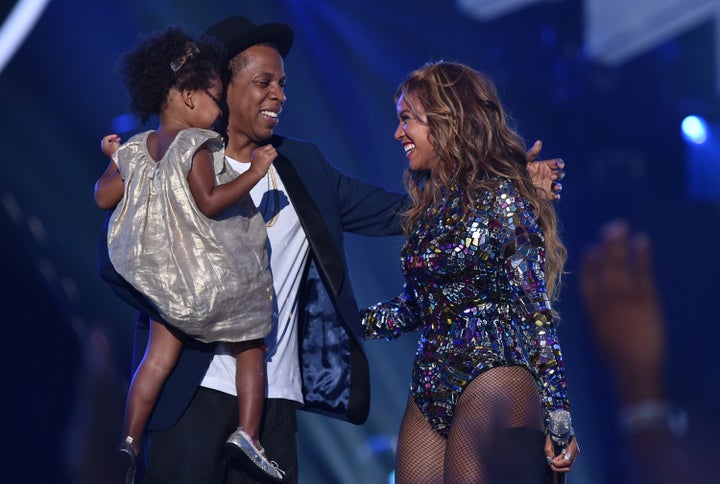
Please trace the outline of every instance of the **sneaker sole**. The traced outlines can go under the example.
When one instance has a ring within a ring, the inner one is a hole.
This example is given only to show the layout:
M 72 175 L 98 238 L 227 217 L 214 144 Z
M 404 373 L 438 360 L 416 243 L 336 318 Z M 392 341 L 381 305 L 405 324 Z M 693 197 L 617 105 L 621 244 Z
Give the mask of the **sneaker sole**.
M 279 483 L 283 481 L 282 477 L 279 478 L 267 473 L 255 464 L 256 463 L 236 445 L 229 443 L 225 443 L 225 448 L 232 459 L 241 463 L 243 469 L 250 474 L 253 478 L 263 482 L 268 482 Z

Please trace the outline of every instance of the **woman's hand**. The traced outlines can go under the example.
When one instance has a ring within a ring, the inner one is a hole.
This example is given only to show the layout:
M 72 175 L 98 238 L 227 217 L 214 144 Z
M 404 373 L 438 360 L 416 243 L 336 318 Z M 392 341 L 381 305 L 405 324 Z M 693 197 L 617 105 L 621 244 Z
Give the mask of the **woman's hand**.
M 555 455 L 554 447 L 550 435 L 546 435 L 545 453 L 547 462 L 553 472 L 562 473 L 567 473 L 571 471 L 573 465 L 580 453 L 580 449 L 576 438 L 573 436 L 567 446 L 563 449 L 559 455 Z

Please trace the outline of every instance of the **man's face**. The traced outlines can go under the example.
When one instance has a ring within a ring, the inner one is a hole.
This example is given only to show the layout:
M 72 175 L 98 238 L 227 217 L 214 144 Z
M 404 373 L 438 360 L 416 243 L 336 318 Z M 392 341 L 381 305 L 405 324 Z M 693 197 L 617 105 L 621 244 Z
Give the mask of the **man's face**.
M 279 115 L 286 98 L 284 90 L 286 76 L 284 70 L 283 60 L 279 53 L 274 48 L 264 45 L 256 45 L 244 50 L 245 66 L 233 72 L 232 77 L 227 88 L 227 102 L 229 111 L 228 128 L 228 133 L 231 139 L 236 137 L 245 138 L 253 144 L 258 144 L 270 137 L 279 121 Z

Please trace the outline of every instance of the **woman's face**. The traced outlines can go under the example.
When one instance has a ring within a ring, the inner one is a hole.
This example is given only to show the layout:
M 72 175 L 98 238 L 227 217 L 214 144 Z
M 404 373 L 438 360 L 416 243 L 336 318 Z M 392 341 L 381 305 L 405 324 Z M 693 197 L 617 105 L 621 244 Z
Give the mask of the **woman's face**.
M 410 170 L 431 170 L 437 162 L 437 156 L 433 147 L 428 139 L 429 129 L 424 109 L 419 102 L 416 96 L 412 92 L 400 96 L 397 103 L 397 109 L 399 124 L 393 136 L 401 143 L 408 161 Z

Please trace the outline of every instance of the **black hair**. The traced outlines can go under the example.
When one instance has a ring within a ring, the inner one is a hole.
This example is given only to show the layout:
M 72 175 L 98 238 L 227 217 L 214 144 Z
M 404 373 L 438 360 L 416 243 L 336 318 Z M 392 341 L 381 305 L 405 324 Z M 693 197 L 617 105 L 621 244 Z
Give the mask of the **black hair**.
M 130 111 L 140 117 L 141 123 L 145 123 L 152 115 L 158 114 L 164 108 L 170 88 L 197 90 L 210 88 L 212 77 L 221 74 L 223 67 L 223 49 L 220 44 L 209 38 L 203 38 L 196 41 L 180 27 L 172 26 L 143 40 L 130 52 L 124 54 L 120 59 L 118 69 L 130 98 Z

